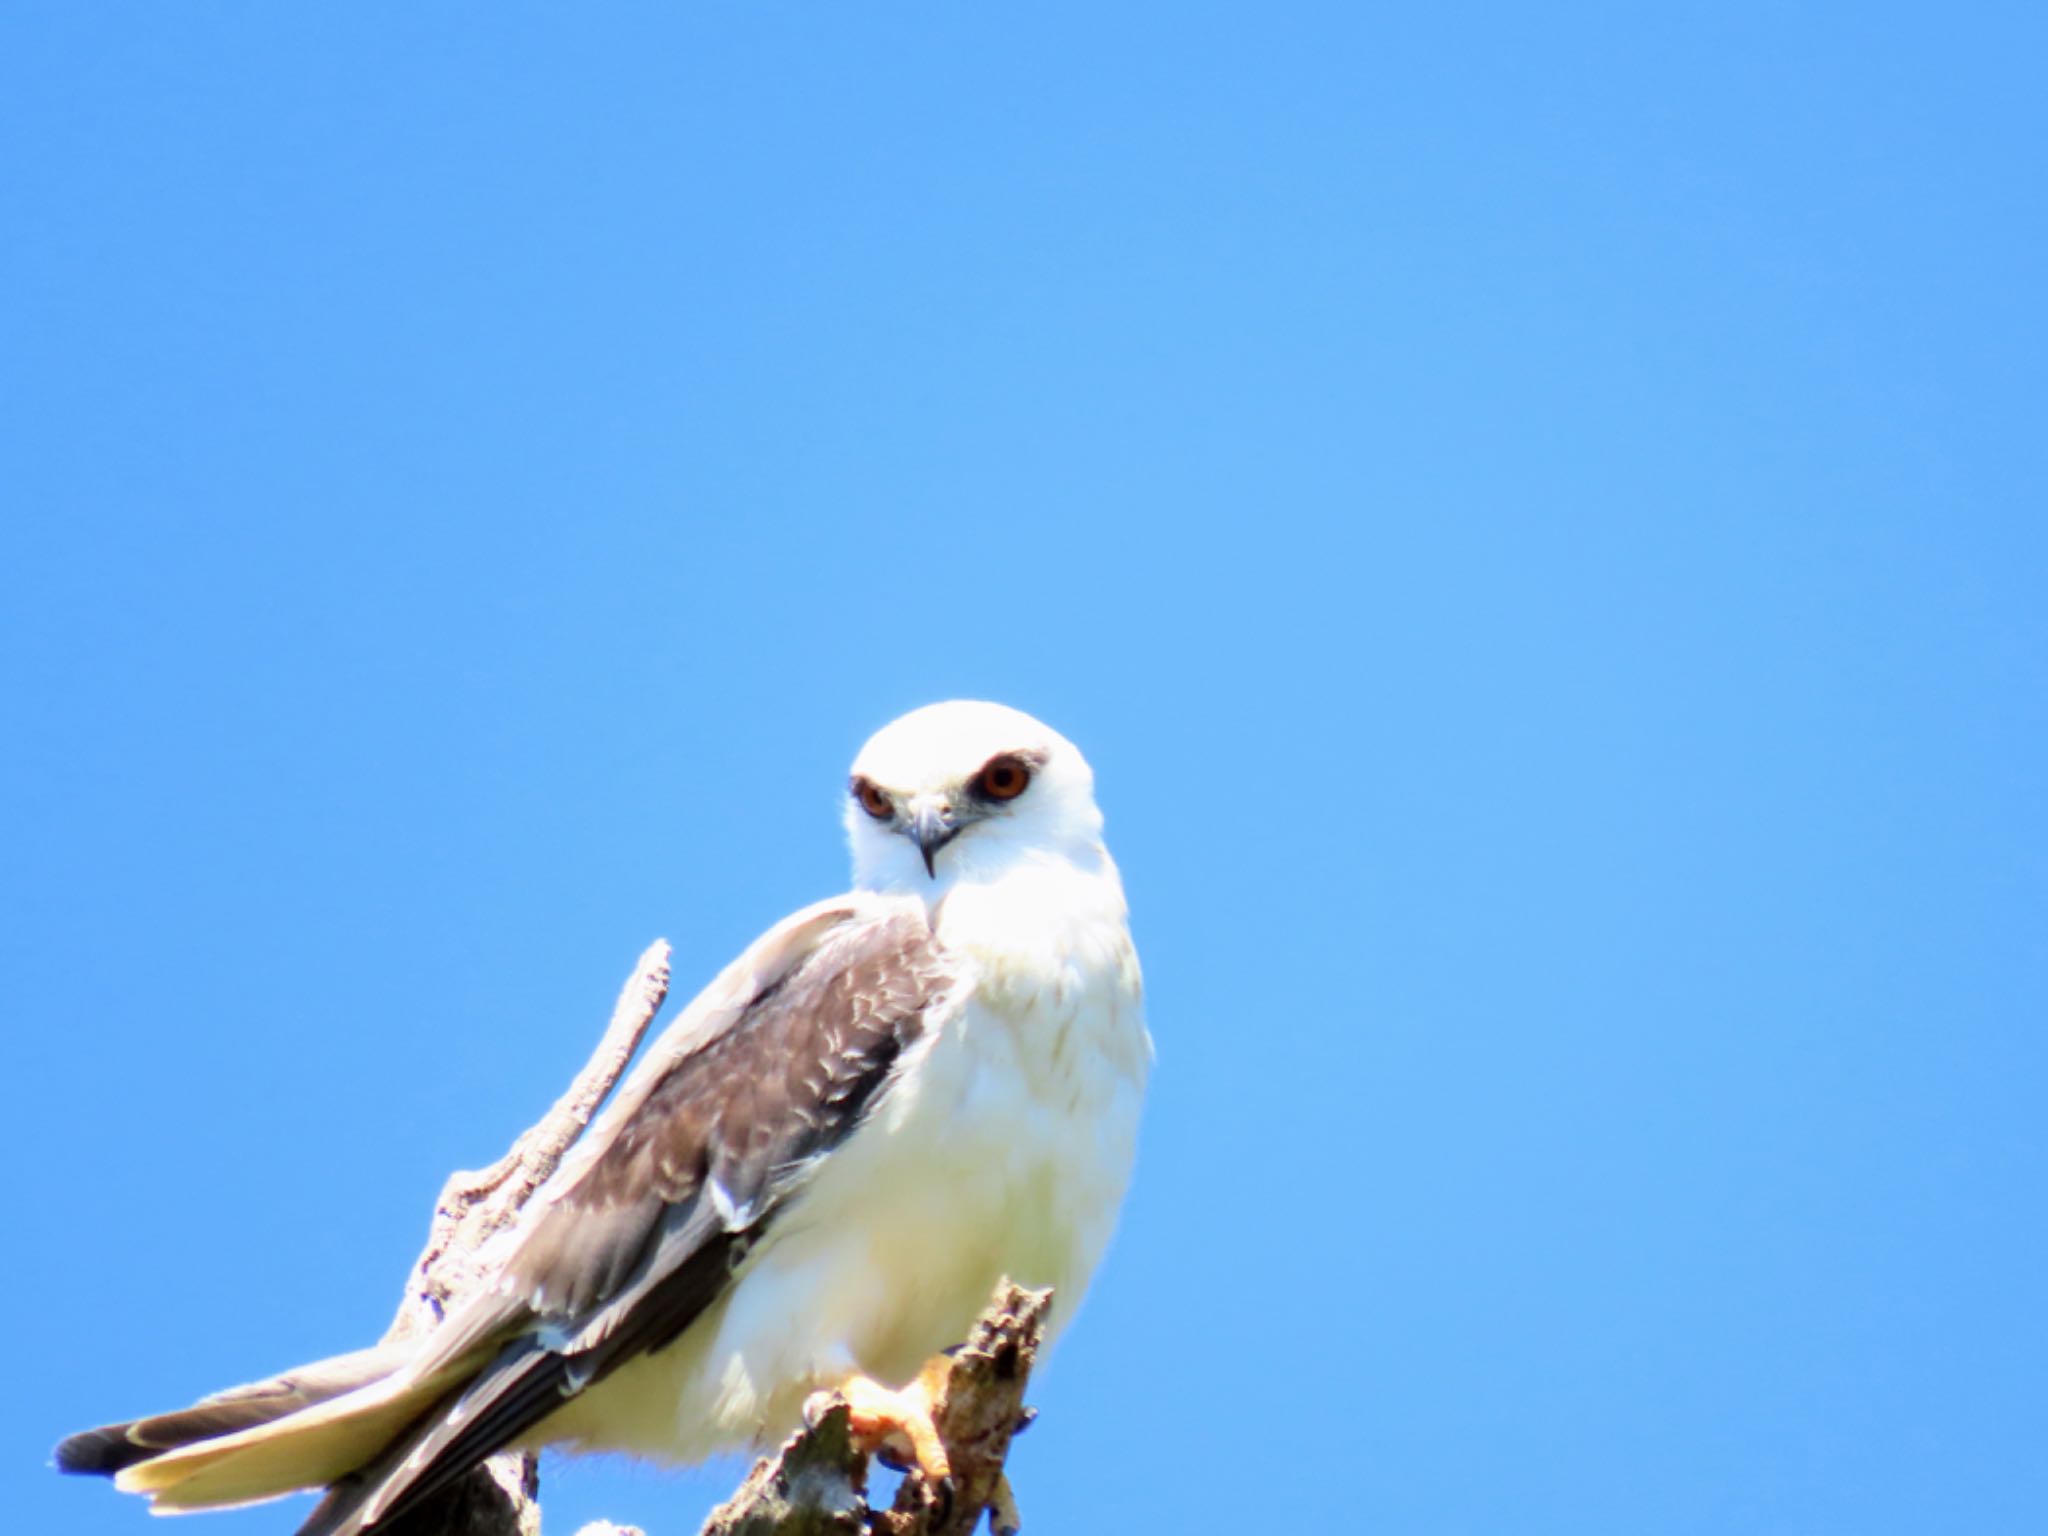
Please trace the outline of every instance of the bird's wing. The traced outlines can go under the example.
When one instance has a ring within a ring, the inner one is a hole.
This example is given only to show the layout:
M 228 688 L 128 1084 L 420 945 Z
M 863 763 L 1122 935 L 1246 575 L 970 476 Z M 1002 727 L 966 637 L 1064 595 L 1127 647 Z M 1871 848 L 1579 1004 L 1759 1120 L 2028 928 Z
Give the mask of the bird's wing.
M 382 1455 L 334 1485 L 300 1536 L 347 1536 L 403 1514 L 631 1359 L 671 1342 L 722 1293 L 747 1249 L 888 1090 L 897 1060 L 922 1036 L 956 976 L 915 901 L 859 893 L 802 910 L 764 935 L 677 1019 L 536 1200 L 494 1287 L 454 1312 L 402 1374 L 424 1386 L 497 1340 L 495 1351 Z M 203 1444 L 123 1473 L 165 1509 L 207 1502 Z M 187 1477 L 174 1464 L 193 1457 Z
M 587 1317 L 620 1294 L 653 1243 L 669 1242 L 678 1215 L 703 1211 L 726 1233 L 758 1235 L 758 1219 L 783 1199 L 867 1112 L 899 1054 L 922 1034 L 932 1004 L 954 979 L 918 901 L 856 893 L 804 909 L 772 928 L 705 990 L 665 1033 L 539 1197 L 542 1208 L 503 1267 L 496 1289 L 504 1300 L 557 1323 Z
M 336 1489 L 305 1532 L 342 1535 L 413 1506 L 635 1356 L 666 1346 L 721 1294 L 745 1253 L 822 1161 L 871 1111 L 954 977 L 918 903 L 859 895 L 805 909 L 763 937 L 661 1039 L 583 1151 L 541 1194 L 547 1204 L 506 1261 L 494 1305 L 525 1311 L 536 1323 L 501 1351 L 442 1418 Z

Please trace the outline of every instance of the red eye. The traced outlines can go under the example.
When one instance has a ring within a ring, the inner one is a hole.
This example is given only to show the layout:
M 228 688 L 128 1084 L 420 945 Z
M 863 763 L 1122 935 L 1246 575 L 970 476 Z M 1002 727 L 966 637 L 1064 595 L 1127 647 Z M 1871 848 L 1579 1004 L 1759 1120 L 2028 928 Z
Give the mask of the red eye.
M 863 777 L 856 777 L 851 781 L 850 791 L 866 813 L 877 820 L 888 820 L 894 815 L 895 807 L 888 794 Z
M 1021 758 L 1005 755 L 992 760 L 980 771 L 974 786 L 977 793 L 985 799 L 1001 802 L 1013 800 L 1023 793 L 1031 781 L 1031 767 Z

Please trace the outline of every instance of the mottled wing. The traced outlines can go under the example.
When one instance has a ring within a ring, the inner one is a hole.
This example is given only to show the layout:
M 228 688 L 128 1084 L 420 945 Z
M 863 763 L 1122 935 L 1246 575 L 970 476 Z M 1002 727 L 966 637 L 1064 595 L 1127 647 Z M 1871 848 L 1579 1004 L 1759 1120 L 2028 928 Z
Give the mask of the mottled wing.
M 344 1536 L 403 1514 L 630 1359 L 670 1343 L 723 1291 L 740 1259 L 798 1193 L 817 1166 L 887 1094 L 895 1065 L 924 1032 L 952 977 L 918 903 L 857 896 L 801 912 L 759 943 L 665 1035 L 581 1152 L 538 1197 L 546 1203 L 506 1262 L 497 1298 L 449 1321 L 446 1351 L 459 1351 L 477 1336 L 520 1330 L 464 1390 L 375 1463 L 334 1488 L 301 1536 Z
M 948 983 L 948 968 L 919 906 L 889 903 L 881 916 L 848 915 L 822 935 L 810 951 L 761 990 L 734 1024 L 695 1042 L 648 1083 L 644 1097 L 620 1123 L 599 1156 L 559 1192 L 508 1264 L 500 1287 L 551 1319 L 583 1315 L 622 1286 L 662 1231 L 662 1214 L 704 1208 L 729 1233 L 758 1232 L 759 1218 L 867 1113 L 896 1058 L 921 1035 L 929 1006 Z

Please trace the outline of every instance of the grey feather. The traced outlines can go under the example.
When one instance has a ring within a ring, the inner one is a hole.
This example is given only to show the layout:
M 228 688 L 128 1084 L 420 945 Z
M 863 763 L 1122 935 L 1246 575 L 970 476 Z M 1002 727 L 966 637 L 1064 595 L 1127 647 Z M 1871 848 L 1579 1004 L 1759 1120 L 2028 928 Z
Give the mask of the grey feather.
M 918 908 L 881 902 L 850 907 L 719 1029 L 698 1033 L 677 1050 L 665 1036 L 625 1112 L 607 1128 L 605 1142 L 544 1197 L 546 1204 L 509 1257 L 495 1295 L 456 1316 L 433 1342 L 421 1371 L 488 1336 L 514 1335 L 468 1384 L 371 1464 L 334 1486 L 299 1536 L 349 1536 L 403 1516 L 629 1360 L 671 1344 L 726 1288 L 749 1247 L 795 1198 L 817 1166 L 885 1098 L 895 1066 L 951 983 L 951 969 Z

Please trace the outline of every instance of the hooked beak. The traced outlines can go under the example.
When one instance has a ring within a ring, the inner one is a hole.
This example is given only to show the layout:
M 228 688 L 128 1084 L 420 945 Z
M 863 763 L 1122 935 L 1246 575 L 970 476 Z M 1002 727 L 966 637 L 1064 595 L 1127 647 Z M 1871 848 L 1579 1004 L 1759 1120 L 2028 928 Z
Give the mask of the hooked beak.
M 917 806 L 907 831 L 919 849 L 929 876 L 936 878 L 935 861 L 936 853 L 962 831 L 952 805 L 928 802 Z

